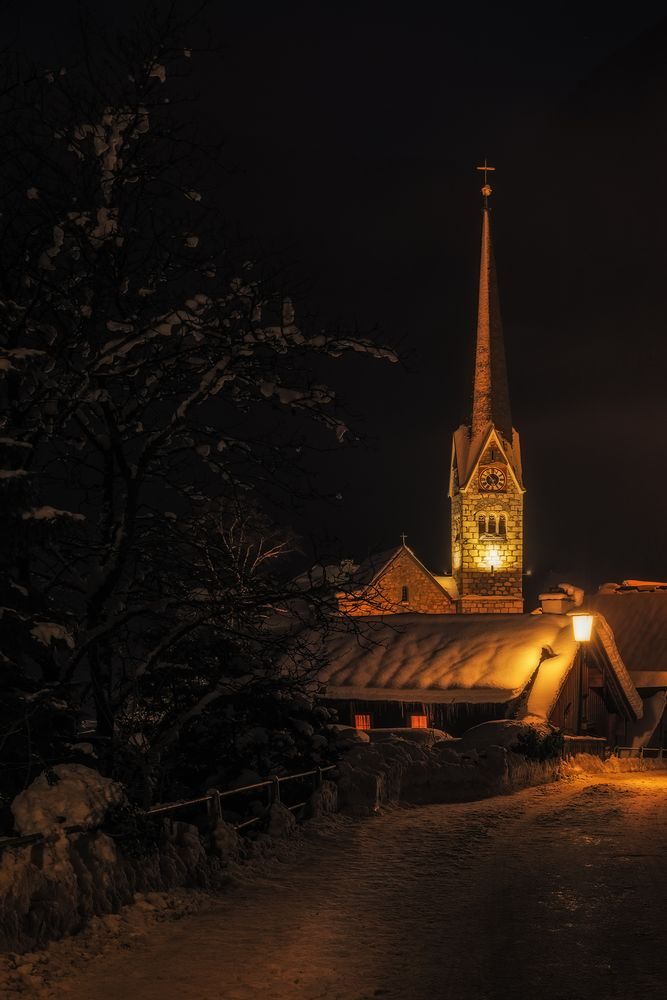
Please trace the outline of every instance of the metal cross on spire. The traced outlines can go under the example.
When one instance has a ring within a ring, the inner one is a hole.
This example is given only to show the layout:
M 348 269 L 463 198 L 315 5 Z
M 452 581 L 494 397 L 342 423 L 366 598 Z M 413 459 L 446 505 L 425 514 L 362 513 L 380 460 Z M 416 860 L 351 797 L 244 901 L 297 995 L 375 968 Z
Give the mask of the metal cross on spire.
M 489 171 L 493 172 L 496 168 L 488 165 L 486 158 L 483 166 L 477 166 L 476 169 L 484 173 L 484 184 L 481 190 L 484 200 L 485 208 L 488 204 L 488 199 L 492 192 L 492 188 L 488 182 L 488 177 L 487 175 Z
M 405 547 L 406 542 L 407 534 L 403 533 L 401 535 L 402 545 Z

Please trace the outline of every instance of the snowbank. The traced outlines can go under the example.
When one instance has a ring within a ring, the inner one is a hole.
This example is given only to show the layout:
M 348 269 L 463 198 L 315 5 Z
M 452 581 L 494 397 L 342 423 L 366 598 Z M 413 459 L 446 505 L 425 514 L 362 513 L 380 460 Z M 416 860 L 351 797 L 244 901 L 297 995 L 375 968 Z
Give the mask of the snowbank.
M 528 716 L 520 720 L 494 720 L 479 724 L 466 731 L 460 741 L 461 748 L 483 750 L 493 746 L 512 749 L 517 746 L 520 736 L 527 735 L 530 729 L 536 730 L 541 739 L 556 731 L 553 727 L 539 716 Z
M 527 785 L 544 783 L 559 778 L 560 760 L 541 762 L 529 760 L 501 746 L 491 745 L 483 749 L 466 748 L 461 741 L 442 741 L 430 747 L 420 746 L 399 736 L 378 743 L 352 748 L 338 767 L 338 796 L 341 810 L 355 816 L 371 815 L 385 805 L 402 801 L 421 804 L 462 801 L 509 793 Z M 516 729 L 512 737 L 516 742 Z
M 17 832 L 21 835 L 40 833 L 46 835 L 61 831 L 63 827 L 77 826 L 87 830 L 100 826 L 110 806 L 121 804 L 125 797 L 121 786 L 91 768 L 76 764 L 56 766 L 38 776 L 32 784 L 15 798 L 11 806 Z
M 12 808 L 21 833 L 43 832 L 47 839 L 31 845 L 12 847 L 0 851 L 0 950 L 22 952 L 44 947 L 50 941 L 79 932 L 96 918 L 120 912 L 122 908 L 149 894 L 169 892 L 182 888 L 212 891 L 223 887 L 240 861 L 271 858 L 279 852 L 278 846 L 297 831 L 293 813 L 276 802 L 267 816 L 268 831 L 241 838 L 234 827 L 219 819 L 211 830 L 165 817 L 155 821 L 155 843 L 144 843 L 142 854 L 123 852 L 124 839 L 117 840 L 101 830 L 90 829 L 101 821 L 109 805 L 124 798 L 121 787 L 80 765 L 62 765 L 52 769 L 60 780 L 54 785 L 39 779 L 15 800 Z M 324 780 L 306 803 L 307 818 L 322 817 L 337 810 L 338 792 L 334 783 Z M 81 832 L 66 832 L 64 827 L 74 825 L 86 828 Z
M 634 772 L 667 770 L 667 758 L 623 758 L 611 757 L 604 761 L 597 756 L 586 754 L 577 754 L 574 758 L 563 762 L 562 768 L 565 775 L 570 776 L 587 773 L 594 774 L 614 774 Z

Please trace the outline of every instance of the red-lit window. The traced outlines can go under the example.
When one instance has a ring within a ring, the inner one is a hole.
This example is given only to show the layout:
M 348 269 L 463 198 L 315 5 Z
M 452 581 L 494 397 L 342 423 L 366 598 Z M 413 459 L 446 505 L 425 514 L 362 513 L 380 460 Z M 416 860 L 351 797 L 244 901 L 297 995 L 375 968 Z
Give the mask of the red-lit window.
M 410 716 L 410 728 L 428 728 L 428 719 L 426 715 L 418 715 L 414 714 Z
M 354 725 L 356 729 L 362 730 L 366 730 L 371 728 L 371 714 L 355 714 L 354 719 Z

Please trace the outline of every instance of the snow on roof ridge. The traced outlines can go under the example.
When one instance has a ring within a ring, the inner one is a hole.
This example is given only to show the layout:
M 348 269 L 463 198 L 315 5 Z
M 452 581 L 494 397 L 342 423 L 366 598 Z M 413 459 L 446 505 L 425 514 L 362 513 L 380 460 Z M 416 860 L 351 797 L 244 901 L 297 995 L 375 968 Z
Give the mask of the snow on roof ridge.
M 614 634 L 607 620 L 601 613 L 596 611 L 595 615 L 596 627 L 596 634 L 599 638 L 617 679 L 637 720 L 641 719 L 643 714 L 643 703 L 616 644 Z

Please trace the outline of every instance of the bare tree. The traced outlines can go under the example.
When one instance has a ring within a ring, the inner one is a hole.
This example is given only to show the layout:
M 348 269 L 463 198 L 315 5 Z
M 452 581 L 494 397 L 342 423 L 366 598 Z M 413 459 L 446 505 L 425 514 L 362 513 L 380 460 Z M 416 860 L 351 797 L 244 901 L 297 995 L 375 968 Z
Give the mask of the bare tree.
M 99 734 L 111 744 L 133 698 L 136 712 L 147 692 L 162 705 L 151 735 L 156 752 L 196 713 L 237 680 L 234 672 L 275 657 L 278 640 L 267 624 L 285 598 L 265 569 L 285 548 L 281 539 L 262 549 L 255 532 L 247 544 L 233 534 L 240 523 L 229 511 L 256 507 L 282 487 L 299 490 L 293 416 L 342 442 L 348 430 L 335 408 L 335 393 L 314 375 L 316 357 L 328 361 L 352 352 L 395 361 L 393 353 L 366 338 L 302 329 L 277 279 L 230 245 L 211 181 L 218 151 L 196 138 L 191 67 L 196 54 L 183 41 L 183 23 L 153 14 L 139 21 L 133 35 L 113 43 L 84 30 L 78 63 L 38 72 L 19 61 L 7 62 L 0 108 L 2 151 L 0 197 L 0 356 L 5 534 L 9 556 L 2 579 L 6 658 L 16 676 L 32 677 L 29 688 L 70 695 L 77 683 L 92 692 Z M 207 671 L 191 673 L 206 648 Z M 223 655 L 213 652 L 223 635 L 227 646 Z M 225 513 L 214 525 L 211 510 Z M 216 573 L 227 581 L 216 591 Z

